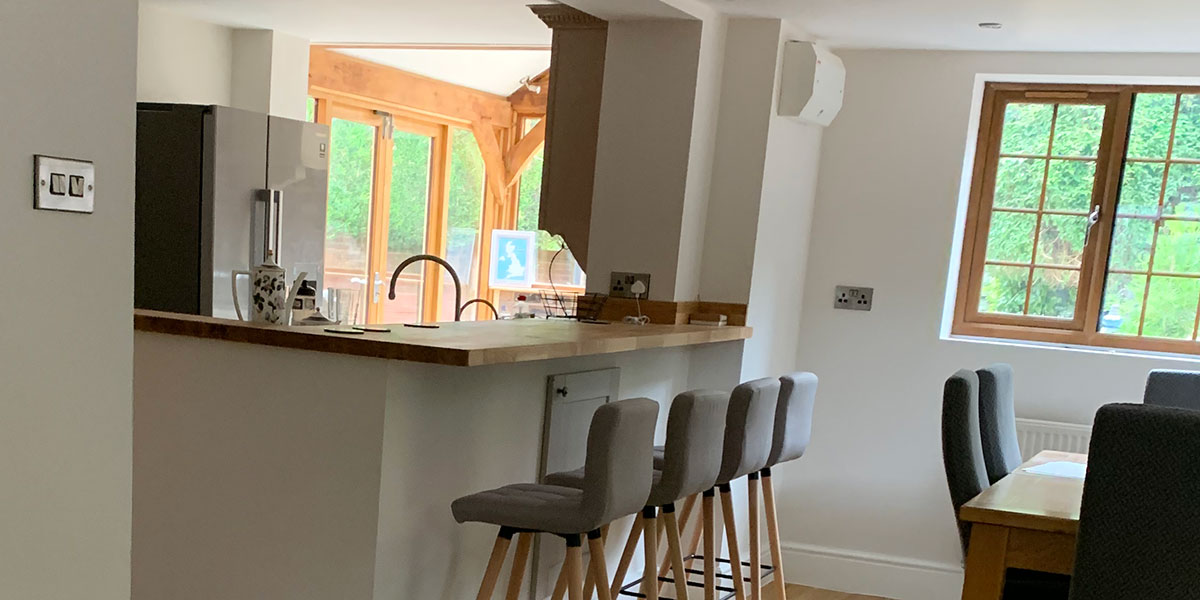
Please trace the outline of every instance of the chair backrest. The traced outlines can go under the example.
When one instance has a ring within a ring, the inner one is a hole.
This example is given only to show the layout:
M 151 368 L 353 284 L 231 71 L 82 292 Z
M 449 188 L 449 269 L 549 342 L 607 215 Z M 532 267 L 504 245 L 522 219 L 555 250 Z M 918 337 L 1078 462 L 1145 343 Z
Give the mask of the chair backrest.
M 1200 410 L 1200 372 L 1169 370 L 1154 370 L 1149 373 L 1145 390 L 1143 402 L 1150 405 L 1184 408 Z
M 730 394 L 726 392 L 706 390 L 684 392 L 676 396 L 671 406 L 668 418 L 661 478 L 654 491 L 655 497 L 651 504 L 662 505 L 712 488 L 716 481 L 723 457 L 723 439 Z
M 781 388 L 774 420 L 773 442 L 766 467 L 771 467 L 780 463 L 800 458 L 806 450 L 811 437 L 812 417 L 818 382 L 816 374 L 806 372 L 798 372 L 780 377 Z
M 1013 387 L 1013 372 L 1011 366 L 1004 364 L 995 364 L 976 371 L 979 382 L 979 399 L 981 438 L 984 458 L 989 482 L 994 484 L 1020 466 L 1022 459 L 1018 442 L 1016 427 Z
M 772 444 L 775 413 L 781 385 L 777 378 L 764 378 L 743 383 L 736 387 L 731 394 L 727 416 L 723 444 L 723 457 L 717 483 L 723 484 L 749 473 L 758 471 L 766 466 Z
M 969 540 L 970 524 L 958 519 L 959 508 L 989 486 L 980 436 L 979 417 L 979 379 L 976 372 L 964 369 L 958 371 L 945 382 L 942 413 L 942 442 L 944 467 L 956 520 L 959 526 L 961 542 L 965 556 Z
M 584 513 L 602 524 L 638 512 L 645 505 L 653 480 L 653 444 L 659 408 L 658 403 L 645 397 L 608 403 L 597 409 L 593 415 L 588 435 L 582 500 Z
M 1128 404 L 1102 406 L 1096 415 L 1091 438 L 1078 533 L 1075 564 L 1070 596 L 1071 600 L 1162 599 L 1196 598 L 1200 587 L 1200 492 L 1200 412 L 1184 409 Z

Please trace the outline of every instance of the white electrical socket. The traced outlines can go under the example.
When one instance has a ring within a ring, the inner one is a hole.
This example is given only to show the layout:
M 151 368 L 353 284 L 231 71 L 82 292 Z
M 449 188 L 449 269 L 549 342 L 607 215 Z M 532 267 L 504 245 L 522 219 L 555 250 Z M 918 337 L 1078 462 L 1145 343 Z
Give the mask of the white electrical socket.
M 648 296 L 650 281 L 650 275 L 646 273 L 612 272 L 611 275 L 609 296 L 613 297 L 622 298 L 630 298 L 639 297 L 644 299 Z M 640 284 L 640 293 L 634 290 L 634 286 Z
M 854 286 L 836 285 L 835 292 L 834 308 L 847 310 L 870 311 L 872 306 L 873 298 L 873 288 L 858 286 Z

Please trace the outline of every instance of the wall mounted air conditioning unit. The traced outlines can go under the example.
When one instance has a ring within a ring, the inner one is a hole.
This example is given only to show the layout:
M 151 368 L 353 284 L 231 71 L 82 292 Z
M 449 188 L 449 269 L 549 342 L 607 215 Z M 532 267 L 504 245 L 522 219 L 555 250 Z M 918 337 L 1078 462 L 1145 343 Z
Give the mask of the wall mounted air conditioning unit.
M 778 110 L 780 116 L 795 117 L 807 122 L 823 126 L 829 126 L 842 107 L 845 76 L 845 69 L 841 59 L 819 44 L 808 42 L 789 41 L 784 44 L 782 72 Z

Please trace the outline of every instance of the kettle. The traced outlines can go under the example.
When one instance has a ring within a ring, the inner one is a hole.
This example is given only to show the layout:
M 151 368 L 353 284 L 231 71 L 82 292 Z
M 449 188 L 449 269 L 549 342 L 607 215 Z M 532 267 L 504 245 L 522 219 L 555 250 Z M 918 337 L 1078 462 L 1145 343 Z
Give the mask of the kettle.
M 292 305 L 303 281 L 307 276 L 306 272 L 301 272 L 292 285 L 290 296 L 287 291 L 285 270 L 275 262 L 273 251 L 268 250 L 264 263 L 249 270 L 233 270 L 231 280 L 231 286 L 235 310 L 239 320 L 245 320 L 241 308 L 236 286 L 237 278 L 243 275 L 250 277 L 251 283 L 250 293 L 251 299 L 250 316 L 249 321 L 258 323 L 277 324 L 286 324 L 291 312 Z

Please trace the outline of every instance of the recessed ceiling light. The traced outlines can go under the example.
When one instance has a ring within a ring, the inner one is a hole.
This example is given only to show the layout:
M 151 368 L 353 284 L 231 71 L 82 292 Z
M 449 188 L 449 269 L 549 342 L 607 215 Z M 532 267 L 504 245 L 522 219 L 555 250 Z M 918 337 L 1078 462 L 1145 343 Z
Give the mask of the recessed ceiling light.
M 1002 29 L 1003 26 L 1002 23 L 996 22 L 982 22 L 978 23 L 978 27 L 982 29 L 988 29 L 997 30 Z

